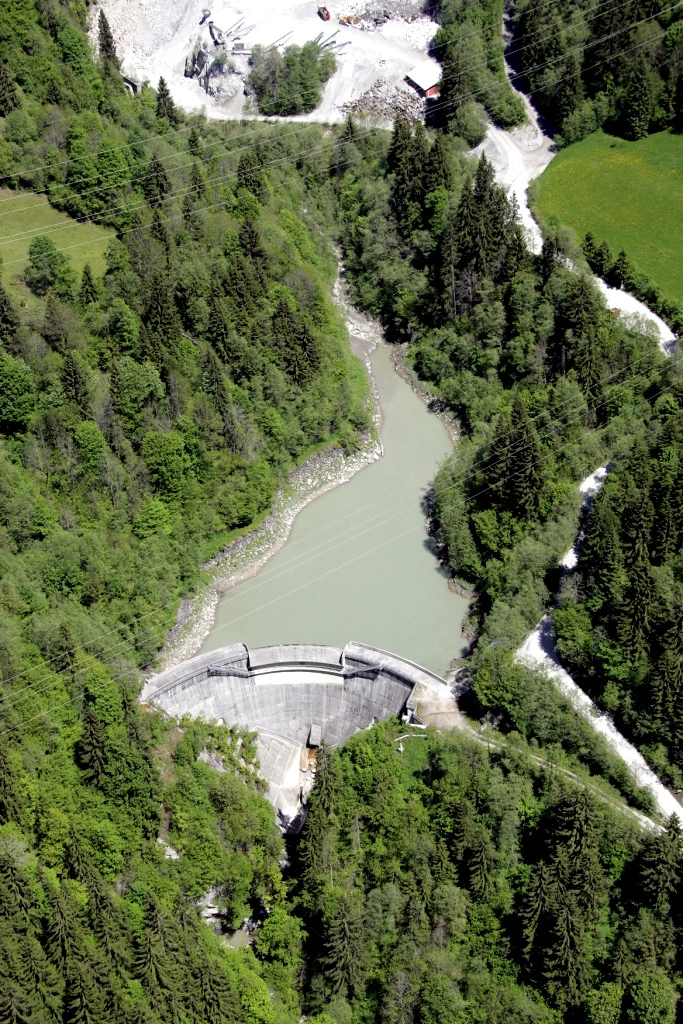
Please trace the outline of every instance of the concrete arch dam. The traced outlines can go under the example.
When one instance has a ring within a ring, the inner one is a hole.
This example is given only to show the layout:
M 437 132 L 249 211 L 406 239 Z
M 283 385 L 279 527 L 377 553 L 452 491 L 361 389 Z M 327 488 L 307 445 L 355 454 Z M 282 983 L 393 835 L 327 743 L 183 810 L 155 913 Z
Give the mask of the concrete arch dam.
M 257 745 L 261 776 L 269 782 L 267 797 L 276 809 L 281 828 L 295 830 L 302 822 L 306 796 L 314 780 L 314 750 L 322 739 L 332 747 L 385 718 L 404 713 L 415 719 L 416 698 L 422 693 L 431 703 L 452 700 L 449 686 L 442 678 L 412 662 L 370 646 L 351 641 L 345 648 L 303 645 L 287 645 L 250 649 L 244 644 L 236 644 L 203 654 L 149 679 L 139 699 L 158 706 L 174 717 L 192 716 L 229 725 L 237 724 L 258 731 Z

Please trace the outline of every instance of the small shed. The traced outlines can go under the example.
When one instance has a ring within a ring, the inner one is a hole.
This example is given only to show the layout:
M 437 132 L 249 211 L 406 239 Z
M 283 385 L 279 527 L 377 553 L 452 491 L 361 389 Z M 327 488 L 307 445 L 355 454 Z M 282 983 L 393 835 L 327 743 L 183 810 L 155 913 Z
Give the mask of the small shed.
M 321 726 L 317 724 L 312 724 L 310 728 L 308 746 L 314 748 L 319 746 L 322 738 L 321 733 Z
M 418 93 L 421 97 L 428 98 L 434 97 L 440 95 L 441 66 L 433 60 L 428 60 L 422 62 L 409 71 L 406 76 L 406 80 Z

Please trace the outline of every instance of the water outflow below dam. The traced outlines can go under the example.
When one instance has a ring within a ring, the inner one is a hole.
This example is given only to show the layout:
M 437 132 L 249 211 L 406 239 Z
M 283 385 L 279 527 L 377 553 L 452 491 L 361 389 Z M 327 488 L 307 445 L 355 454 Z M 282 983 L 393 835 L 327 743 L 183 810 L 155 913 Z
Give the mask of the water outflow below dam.
M 447 579 L 429 545 L 422 502 L 440 462 L 451 452 L 451 443 L 444 425 L 394 370 L 389 346 L 379 343 L 370 356 L 383 416 L 381 432 L 384 456 L 355 475 L 349 482 L 330 491 L 308 505 L 297 517 L 287 543 L 272 557 L 257 576 L 228 591 L 221 599 L 213 627 L 202 648 L 203 653 L 241 641 L 252 647 L 299 643 L 343 646 L 353 637 L 408 658 L 442 675 L 465 648 L 460 626 L 467 611 L 467 601 L 449 589 Z

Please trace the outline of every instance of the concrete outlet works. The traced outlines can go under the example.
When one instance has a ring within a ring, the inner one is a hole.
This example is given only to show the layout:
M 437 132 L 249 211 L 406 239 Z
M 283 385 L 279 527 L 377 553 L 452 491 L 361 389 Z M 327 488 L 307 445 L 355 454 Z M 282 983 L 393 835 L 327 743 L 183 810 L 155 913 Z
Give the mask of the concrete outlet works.
M 338 746 L 349 737 L 393 715 L 402 714 L 406 723 L 423 724 L 417 713 L 424 706 L 428 718 L 432 714 L 459 715 L 449 685 L 437 675 L 409 661 L 367 645 L 351 642 L 343 648 L 306 645 L 287 645 L 250 649 L 244 644 L 236 644 L 203 654 L 148 680 L 140 699 L 179 719 L 187 714 L 220 724 L 244 726 L 258 731 L 257 744 L 261 775 L 268 783 L 267 797 L 276 809 L 279 827 L 284 831 L 299 831 L 305 819 L 306 800 L 314 781 L 314 748 L 324 739 L 329 746 Z

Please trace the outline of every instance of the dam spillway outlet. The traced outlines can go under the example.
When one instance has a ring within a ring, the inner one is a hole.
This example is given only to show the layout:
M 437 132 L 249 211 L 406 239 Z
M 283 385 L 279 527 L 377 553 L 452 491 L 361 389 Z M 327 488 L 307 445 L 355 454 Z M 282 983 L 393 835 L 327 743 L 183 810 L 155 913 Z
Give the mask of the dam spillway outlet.
M 282 831 L 297 831 L 304 822 L 306 798 L 315 778 L 315 750 L 323 740 L 332 747 L 378 722 L 400 713 L 416 725 L 415 693 L 426 690 L 442 700 L 451 700 L 450 688 L 442 678 L 412 662 L 368 645 L 352 642 L 343 648 L 309 645 L 284 645 L 252 649 L 241 643 L 205 653 L 151 678 L 142 690 L 141 701 L 151 703 L 178 719 L 187 715 L 227 725 L 237 725 L 258 731 L 257 746 L 261 775 L 268 783 L 267 797 L 275 808 Z

